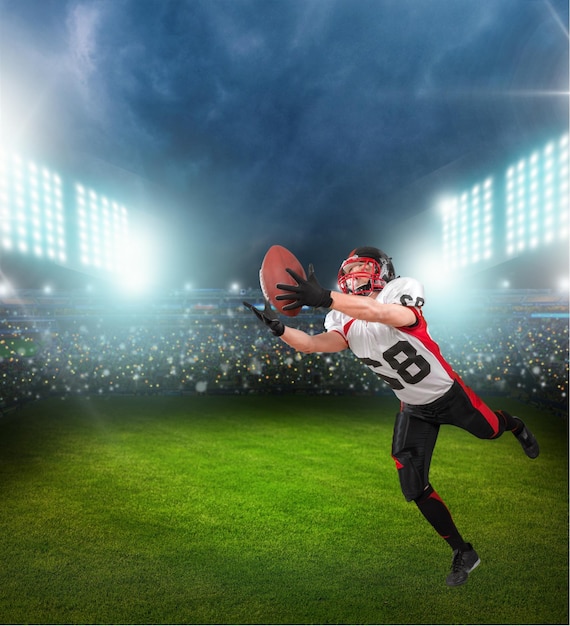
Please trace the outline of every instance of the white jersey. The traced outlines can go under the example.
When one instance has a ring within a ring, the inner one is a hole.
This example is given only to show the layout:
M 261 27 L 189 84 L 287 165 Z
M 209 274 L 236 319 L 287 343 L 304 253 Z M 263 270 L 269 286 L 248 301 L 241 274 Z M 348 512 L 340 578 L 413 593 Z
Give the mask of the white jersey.
M 448 391 L 457 377 L 448 363 L 443 359 L 438 346 L 429 335 L 426 322 L 421 311 L 424 301 L 424 288 L 417 280 L 410 278 L 398 278 L 389 282 L 376 298 L 378 302 L 387 304 L 394 303 L 411 307 L 417 318 L 417 323 L 410 327 L 395 328 L 385 324 L 354 319 L 336 310 L 331 310 L 324 319 L 327 332 L 335 331 L 341 334 L 354 354 L 392 388 L 396 396 L 404 403 L 415 405 L 423 405 L 435 401 Z

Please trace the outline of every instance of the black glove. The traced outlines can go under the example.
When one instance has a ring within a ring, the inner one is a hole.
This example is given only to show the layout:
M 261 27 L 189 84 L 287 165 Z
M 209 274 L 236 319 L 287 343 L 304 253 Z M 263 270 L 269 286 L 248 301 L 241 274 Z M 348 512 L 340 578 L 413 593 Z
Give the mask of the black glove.
M 287 292 L 288 293 L 276 296 L 276 300 L 283 300 L 294 301 L 290 304 L 283 306 L 283 311 L 297 309 L 304 305 L 315 308 L 322 307 L 330 307 L 332 303 L 331 291 L 325 289 L 319 284 L 315 275 L 312 263 L 309 267 L 309 274 L 306 280 L 289 268 L 285 269 L 293 278 L 297 283 L 297 285 L 276 284 L 277 288 Z
M 277 317 L 273 311 L 270 304 L 266 298 L 265 300 L 265 307 L 263 311 L 261 311 L 251 304 L 247 302 L 243 301 L 243 305 L 252 311 L 256 316 L 260 320 L 266 325 L 275 336 L 280 337 L 285 332 L 285 326 Z

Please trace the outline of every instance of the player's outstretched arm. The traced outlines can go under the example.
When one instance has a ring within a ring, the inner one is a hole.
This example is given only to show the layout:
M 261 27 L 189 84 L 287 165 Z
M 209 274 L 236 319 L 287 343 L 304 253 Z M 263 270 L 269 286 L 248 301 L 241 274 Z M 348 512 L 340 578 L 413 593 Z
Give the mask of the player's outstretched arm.
M 398 304 L 388 304 L 380 303 L 373 297 L 365 297 L 337 292 L 331 292 L 332 302 L 331 308 L 339 311 L 353 318 L 371 322 L 377 322 L 396 327 L 403 327 L 413 325 L 416 321 L 416 316 L 411 308 Z
M 299 352 L 310 353 L 316 353 L 321 352 L 326 353 L 339 352 L 346 349 L 348 346 L 345 339 L 338 332 L 325 332 L 315 335 L 310 335 L 301 330 L 285 326 L 285 330 L 280 339 Z
M 260 310 L 250 303 L 243 301 L 244 306 L 254 313 L 257 318 L 274 334 L 296 350 L 307 353 L 318 352 L 336 352 L 341 351 L 347 348 L 346 342 L 342 336 L 335 332 L 310 335 L 300 330 L 286 326 L 280 321 L 266 299 L 264 310 Z

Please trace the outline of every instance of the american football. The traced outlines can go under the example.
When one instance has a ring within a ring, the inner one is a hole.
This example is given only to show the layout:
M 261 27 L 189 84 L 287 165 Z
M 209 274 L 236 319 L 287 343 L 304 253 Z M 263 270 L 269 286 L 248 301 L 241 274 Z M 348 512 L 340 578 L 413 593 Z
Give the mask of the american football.
M 286 270 L 288 268 L 292 270 L 304 278 L 306 278 L 306 274 L 300 262 L 293 253 L 283 246 L 277 245 L 273 245 L 268 250 L 263 260 L 259 274 L 260 280 L 260 285 L 265 298 L 284 315 L 291 317 L 298 315 L 302 308 L 286 311 L 282 308 L 291 302 L 287 300 L 275 300 L 276 296 L 284 292 L 276 287 L 277 284 L 295 284 L 294 280 Z

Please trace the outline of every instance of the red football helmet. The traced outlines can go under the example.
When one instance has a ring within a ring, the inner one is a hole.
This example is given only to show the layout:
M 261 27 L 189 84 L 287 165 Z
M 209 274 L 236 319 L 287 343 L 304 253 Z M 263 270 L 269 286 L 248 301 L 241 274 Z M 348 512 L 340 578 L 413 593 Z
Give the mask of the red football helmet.
M 337 279 L 340 290 L 346 294 L 367 295 L 373 292 L 382 290 L 388 282 L 396 278 L 391 258 L 378 248 L 365 246 L 357 248 L 350 253 L 347 259 L 343 261 L 339 270 Z M 367 264 L 367 266 L 356 272 L 349 272 L 350 268 L 357 264 Z

